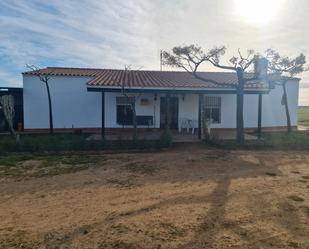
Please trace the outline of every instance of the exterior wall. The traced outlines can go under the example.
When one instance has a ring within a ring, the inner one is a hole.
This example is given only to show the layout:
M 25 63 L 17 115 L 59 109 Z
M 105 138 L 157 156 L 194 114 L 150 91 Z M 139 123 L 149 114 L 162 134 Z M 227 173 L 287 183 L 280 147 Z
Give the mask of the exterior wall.
M 184 96 L 184 99 L 181 95 L 179 98 L 179 125 L 181 121 L 183 119 L 189 119 L 193 120 L 198 121 L 198 95 L 196 94 L 188 94 Z
M 286 126 L 286 116 L 284 107 L 281 102 L 283 91 L 281 86 L 276 86 L 276 88 L 267 95 L 263 96 L 262 121 L 262 126 L 267 127 L 282 126 Z M 298 118 L 298 105 L 299 85 L 298 81 L 294 80 L 287 83 L 287 90 L 288 102 L 291 120 L 291 126 L 297 126 Z
M 56 76 L 51 78 L 49 86 L 51 94 L 53 111 L 53 120 L 54 128 L 62 129 L 75 127 L 76 128 L 88 128 L 101 127 L 101 94 L 94 92 L 87 92 L 86 83 L 91 78 L 83 77 L 64 77 Z M 47 91 L 46 90 L 45 84 L 39 81 L 38 77 L 28 76 L 24 76 L 24 80 L 23 85 L 24 89 L 23 93 L 24 97 L 24 129 L 45 129 L 49 128 L 48 105 Z
M 50 81 L 50 88 L 52 101 L 54 124 L 54 128 L 58 129 L 73 128 L 101 128 L 101 93 L 97 92 L 88 92 L 85 83 L 91 79 L 87 77 L 65 77 L 55 76 Z M 46 89 L 44 83 L 40 82 L 38 77 L 30 76 L 24 76 L 24 128 L 29 130 L 32 129 L 49 129 L 48 108 L 48 103 Z M 279 85 L 268 94 L 263 95 L 262 112 L 262 127 L 275 127 L 286 126 L 286 118 L 284 108 L 281 104 L 282 90 Z M 140 96 L 136 103 L 136 111 L 137 115 L 152 115 L 154 118 L 154 128 L 160 128 L 160 96 L 159 93 L 155 101 L 154 94 L 146 93 Z M 221 97 L 221 124 L 212 124 L 212 128 L 236 128 L 236 95 L 232 94 L 216 95 Z M 179 121 L 184 118 L 198 120 L 198 94 L 187 94 L 184 96 L 179 94 Z M 244 102 L 244 124 L 245 128 L 256 128 L 258 116 L 258 95 L 251 95 L 245 95 Z M 116 124 L 116 96 L 121 96 L 120 93 L 110 92 L 105 94 L 105 128 L 121 128 L 124 126 Z M 297 126 L 298 94 L 298 81 L 295 81 L 287 83 L 288 100 L 292 126 Z M 147 105 L 141 105 L 140 98 L 148 98 L 151 102 Z M 146 127 L 139 126 L 141 129 Z
M 211 127 L 214 128 L 235 128 L 236 126 L 236 95 L 234 94 L 224 94 L 222 95 L 209 95 L 212 96 L 221 96 L 221 122 L 217 124 L 212 124 Z
M 262 127 L 277 127 L 286 126 L 286 118 L 285 109 L 281 102 L 283 92 L 281 86 L 277 86 L 267 94 L 263 94 L 262 99 Z M 233 94 L 229 95 L 221 95 L 221 124 L 212 124 L 212 128 L 236 128 L 236 95 Z M 256 128 L 258 123 L 258 95 L 252 94 L 248 94 L 244 96 L 244 128 Z M 292 126 L 297 126 L 298 102 L 298 96 L 299 84 L 297 80 L 294 80 L 287 83 L 287 88 L 288 102 Z

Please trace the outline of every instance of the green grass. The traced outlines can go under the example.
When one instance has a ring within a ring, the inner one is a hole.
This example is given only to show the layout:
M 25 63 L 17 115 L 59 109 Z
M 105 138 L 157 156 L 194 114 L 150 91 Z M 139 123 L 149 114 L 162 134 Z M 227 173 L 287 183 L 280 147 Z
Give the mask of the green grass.
M 309 107 L 299 107 L 298 114 L 298 124 L 300 125 L 309 127 Z
M 303 132 L 300 132 L 296 131 L 291 133 L 283 132 L 266 133 L 262 136 L 265 140 L 265 145 L 272 148 L 285 149 L 291 149 L 308 150 L 309 148 L 309 135 Z
M 108 141 L 104 140 L 100 141 L 90 141 L 86 140 L 86 135 L 66 134 L 56 134 L 52 136 L 47 134 L 43 135 L 21 135 L 20 144 L 16 144 L 14 138 L 10 136 L 0 136 L 0 159 L 1 165 L 14 165 L 16 161 L 28 160 L 30 155 L 29 154 L 25 155 L 22 153 L 30 152 L 34 153 L 57 152 L 84 151 L 111 150 L 154 150 L 169 147 L 171 143 L 171 138 L 170 134 L 163 132 L 159 140 L 120 140 Z M 247 141 L 243 144 L 239 144 L 232 140 L 230 141 L 224 141 L 216 140 L 211 144 L 207 144 L 208 147 L 215 147 L 223 149 L 243 149 L 254 150 L 261 149 L 290 150 L 309 150 L 309 134 L 305 131 L 294 131 L 290 133 L 284 132 L 263 133 L 263 140 L 255 140 Z M 11 152 L 18 152 L 20 153 L 10 158 L 2 158 L 1 156 Z M 66 159 L 68 164 L 75 164 L 74 158 Z
M 130 162 L 132 163 L 128 163 L 125 165 L 124 166 L 125 169 L 133 173 L 146 174 L 144 175 L 151 174 L 149 175 L 153 174 L 159 170 L 159 167 L 152 164 L 148 164 L 140 162 Z
M 78 151 L 101 150 L 119 150 L 136 149 L 140 150 L 147 149 L 158 149 L 168 147 L 170 143 L 171 138 L 167 135 L 163 133 L 159 140 L 124 140 L 104 141 L 106 140 L 98 141 L 90 141 L 86 140 L 87 135 L 65 134 L 60 134 L 48 135 L 50 134 L 38 135 L 33 134 L 31 135 L 21 135 L 20 140 L 20 144 L 16 144 L 15 139 L 10 136 L 0 136 L 0 155 L 6 152 L 30 152 L 61 151 Z
M 0 165 L 7 166 L 17 166 L 15 165 L 19 162 L 33 159 L 33 157 L 35 156 L 31 155 L 24 154 L 20 155 L 21 154 L 15 155 L 16 154 L 9 156 L 0 156 Z
M 13 177 L 17 178 L 30 177 L 39 177 L 55 175 L 66 173 L 70 173 L 89 168 L 91 166 L 97 165 L 97 156 L 89 156 L 85 154 L 78 154 L 73 151 L 117 150 L 154 150 L 164 148 L 170 146 L 170 135 L 163 133 L 159 140 L 149 141 L 151 140 L 127 140 L 105 141 L 90 141 L 86 140 L 87 135 L 65 134 L 55 134 L 52 136 L 47 134 L 43 135 L 21 135 L 19 144 L 16 143 L 13 137 L 9 136 L 0 136 L 0 177 Z M 131 171 L 141 172 L 145 174 L 149 174 L 155 170 L 144 165 L 134 165 L 126 167 Z M 100 161 L 105 160 L 101 155 Z
M 290 133 L 286 132 L 272 132 L 274 133 L 267 132 L 262 135 L 262 140 L 253 140 L 247 141 L 243 144 L 239 144 L 235 141 L 231 140 L 232 141 L 219 141 L 215 144 L 209 147 L 214 147 L 224 149 L 233 150 L 237 149 L 248 150 L 303 150 L 309 150 L 309 136 L 307 132 L 299 131 L 295 131 Z

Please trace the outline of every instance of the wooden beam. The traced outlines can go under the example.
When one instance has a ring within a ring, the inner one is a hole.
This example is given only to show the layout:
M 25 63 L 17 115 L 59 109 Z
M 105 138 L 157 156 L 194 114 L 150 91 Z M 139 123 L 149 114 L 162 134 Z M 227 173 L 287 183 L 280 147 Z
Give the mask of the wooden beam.
M 201 139 L 202 137 L 202 111 L 203 95 L 201 94 L 199 94 L 198 110 L 198 139 Z
M 170 129 L 170 93 L 167 93 L 166 96 L 166 112 L 165 123 L 165 127 L 166 129 Z
M 262 94 L 259 94 L 258 97 L 258 136 L 259 140 L 261 138 L 262 128 Z
M 102 139 L 105 139 L 105 94 L 103 90 L 102 92 L 102 101 L 101 105 L 102 111 L 101 109 L 102 113 L 102 117 L 101 130 Z
M 164 94 L 168 93 L 175 94 L 216 94 L 214 95 L 223 94 L 236 94 L 236 90 L 230 89 L 232 90 L 210 90 L 212 89 L 199 90 L 187 89 L 189 90 L 181 89 L 180 90 L 174 89 L 144 89 L 146 88 L 141 89 L 137 89 L 129 88 L 131 89 L 126 89 L 126 92 L 135 93 L 151 93 Z M 90 92 L 99 92 L 103 91 L 108 92 L 120 92 L 123 90 L 120 88 L 107 88 L 91 87 L 87 87 L 87 91 Z M 253 94 L 255 95 L 260 93 L 263 94 L 268 94 L 270 90 L 244 90 L 244 94 Z

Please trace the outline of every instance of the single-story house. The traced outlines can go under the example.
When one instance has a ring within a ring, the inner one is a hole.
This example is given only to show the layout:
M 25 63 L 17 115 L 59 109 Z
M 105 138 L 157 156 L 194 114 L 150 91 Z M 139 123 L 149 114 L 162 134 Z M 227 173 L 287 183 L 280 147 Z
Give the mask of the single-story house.
M 236 94 L 237 78 L 234 72 L 199 72 L 199 76 L 216 81 L 218 84 L 197 79 L 187 72 L 177 71 L 154 71 L 75 68 L 48 67 L 43 69 L 23 73 L 24 125 L 25 131 L 44 130 L 49 129 L 48 101 L 46 88 L 44 83 L 40 81 L 38 75 L 50 75 L 49 84 L 52 102 L 54 128 L 60 130 L 70 129 L 99 130 L 120 129 L 133 127 L 132 109 L 129 102 L 129 98 L 134 98 L 138 128 L 148 128 L 157 129 L 164 128 L 168 121 L 172 129 L 186 128 L 190 126 L 198 129 L 202 114 L 210 121 L 212 129 L 236 129 Z M 279 86 L 273 86 L 257 81 L 249 81 L 245 86 L 244 107 L 244 128 L 249 129 L 255 129 L 259 126 L 263 129 L 283 129 L 286 125 L 286 116 L 284 108 L 281 102 L 283 89 Z M 297 121 L 299 79 L 290 79 L 286 86 L 292 126 L 297 127 Z M 253 77 L 251 73 L 245 77 Z

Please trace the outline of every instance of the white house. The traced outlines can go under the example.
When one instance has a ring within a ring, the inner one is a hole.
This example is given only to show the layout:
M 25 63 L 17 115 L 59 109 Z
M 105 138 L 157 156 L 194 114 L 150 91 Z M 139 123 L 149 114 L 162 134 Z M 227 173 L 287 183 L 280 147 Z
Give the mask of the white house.
M 24 127 L 28 131 L 48 129 L 49 125 L 47 92 L 44 83 L 40 81 L 38 74 L 51 76 L 49 83 L 52 101 L 53 117 L 54 128 L 59 130 L 76 128 L 85 130 L 112 129 L 132 128 L 132 111 L 128 102 L 128 98 L 124 96 L 123 91 L 128 95 L 135 98 L 135 102 L 138 128 L 163 128 L 167 122 L 168 116 L 171 128 L 177 129 L 189 124 L 197 128 L 201 114 L 212 120 L 211 127 L 215 129 L 236 129 L 236 91 L 237 79 L 235 74 L 230 72 L 200 72 L 199 76 L 218 82 L 219 84 L 198 80 L 187 72 L 163 71 L 133 71 L 102 69 L 48 67 L 37 71 L 23 73 Z M 280 129 L 286 127 L 286 117 L 284 107 L 281 103 L 282 95 L 282 90 L 280 86 L 270 87 L 265 83 L 249 81 L 245 86 L 244 109 L 244 125 L 246 129 L 257 129 L 259 122 L 263 129 Z M 297 127 L 297 118 L 299 79 L 294 78 L 287 83 L 287 92 L 292 126 Z M 252 73 L 246 76 L 251 77 Z

